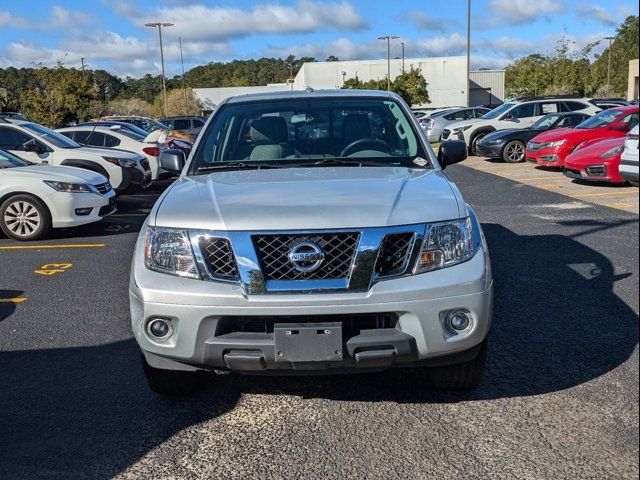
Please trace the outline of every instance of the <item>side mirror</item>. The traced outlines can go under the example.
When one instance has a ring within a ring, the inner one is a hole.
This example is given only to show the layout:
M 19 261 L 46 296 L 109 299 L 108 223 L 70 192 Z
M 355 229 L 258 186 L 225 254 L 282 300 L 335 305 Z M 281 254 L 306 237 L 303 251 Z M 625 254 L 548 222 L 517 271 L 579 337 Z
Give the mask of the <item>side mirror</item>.
M 467 147 L 465 142 L 460 140 L 448 140 L 441 143 L 438 153 L 438 160 L 443 170 L 448 166 L 464 161 L 467 157 Z
M 24 151 L 26 152 L 30 152 L 38 154 L 44 153 L 44 149 L 38 144 L 34 142 L 29 142 L 31 143 L 26 143 L 24 146 Z
M 163 169 L 172 173 L 181 173 L 184 167 L 185 163 L 185 158 L 183 150 L 173 149 L 169 149 L 163 151 L 160 156 L 160 167 Z

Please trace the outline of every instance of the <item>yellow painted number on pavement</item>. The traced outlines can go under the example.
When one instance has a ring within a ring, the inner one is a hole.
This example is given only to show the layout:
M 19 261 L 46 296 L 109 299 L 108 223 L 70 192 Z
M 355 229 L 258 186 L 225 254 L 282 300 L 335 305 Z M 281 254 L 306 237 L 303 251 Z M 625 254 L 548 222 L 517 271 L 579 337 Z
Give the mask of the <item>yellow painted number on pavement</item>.
M 62 273 L 71 268 L 73 264 L 67 263 L 53 263 L 49 264 L 41 265 L 40 269 L 34 270 L 34 273 L 42 275 L 50 276 L 55 275 L 59 273 Z

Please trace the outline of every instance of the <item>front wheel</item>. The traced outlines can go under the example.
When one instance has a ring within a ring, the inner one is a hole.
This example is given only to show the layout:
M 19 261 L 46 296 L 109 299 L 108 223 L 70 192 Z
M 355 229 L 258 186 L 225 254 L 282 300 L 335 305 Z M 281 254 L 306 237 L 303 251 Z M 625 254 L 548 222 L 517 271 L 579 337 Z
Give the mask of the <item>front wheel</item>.
M 151 390 L 157 393 L 165 395 L 183 395 L 196 392 L 205 386 L 207 376 L 205 371 L 184 371 L 160 369 L 150 366 L 142 354 L 143 369 L 148 383 Z
M 11 238 L 22 241 L 38 240 L 46 235 L 51 230 L 51 219 L 49 211 L 45 204 L 35 196 L 26 194 L 21 194 L 8 198 L 0 207 L 0 227 L 5 234 Z
M 470 390 L 479 386 L 483 376 L 485 367 L 487 351 L 487 339 L 485 339 L 481 345 L 480 351 L 474 359 L 461 364 L 430 367 L 427 370 L 430 382 L 437 390 L 448 391 Z
M 525 159 L 526 147 L 524 143 L 518 140 L 515 140 L 508 143 L 505 146 L 503 150 L 503 160 L 508 163 L 522 163 Z

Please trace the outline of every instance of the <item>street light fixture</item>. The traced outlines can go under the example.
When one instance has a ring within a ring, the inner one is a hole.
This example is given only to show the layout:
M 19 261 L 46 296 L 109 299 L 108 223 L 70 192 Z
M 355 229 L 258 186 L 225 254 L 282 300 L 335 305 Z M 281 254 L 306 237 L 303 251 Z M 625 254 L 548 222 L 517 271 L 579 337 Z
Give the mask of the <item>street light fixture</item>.
M 161 58 L 162 80 L 163 104 L 163 111 L 165 118 L 167 115 L 167 104 L 166 85 L 166 81 L 164 63 L 163 45 L 162 28 L 174 26 L 174 23 L 162 22 L 154 22 L 150 23 L 146 23 L 145 26 L 155 28 L 157 27 L 159 32 L 160 54 Z
M 470 78 L 470 61 L 471 39 L 471 0 L 467 0 L 467 44 L 466 79 L 466 106 L 470 108 L 470 85 L 471 87 Z
M 388 36 L 384 36 L 378 37 L 378 39 L 387 41 L 387 61 L 388 65 L 387 80 L 387 90 L 389 91 L 391 90 L 390 69 L 391 71 L 390 64 L 390 58 L 391 60 L 390 51 L 390 40 L 393 39 L 397 39 L 401 38 L 397 36 L 392 36 L 386 35 Z
M 611 72 L 611 51 L 612 41 L 616 38 L 612 36 L 608 36 L 603 38 L 605 40 L 609 40 L 608 55 L 607 78 L 607 84 L 608 94 L 612 93 L 611 92 L 611 84 L 610 80 Z

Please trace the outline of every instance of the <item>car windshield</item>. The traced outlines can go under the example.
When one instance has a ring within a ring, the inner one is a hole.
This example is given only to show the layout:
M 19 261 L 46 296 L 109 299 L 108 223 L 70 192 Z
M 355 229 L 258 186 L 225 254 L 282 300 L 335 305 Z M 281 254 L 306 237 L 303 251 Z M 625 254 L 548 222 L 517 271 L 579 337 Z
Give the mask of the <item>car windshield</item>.
M 575 128 L 580 129 L 593 129 L 603 127 L 608 125 L 614 121 L 622 114 L 619 110 L 605 110 L 590 118 L 577 125 Z
M 46 141 L 56 147 L 67 149 L 76 148 L 80 148 L 80 145 L 67 137 L 59 133 L 49 129 L 41 125 L 32 123 L 21 124 L 26 129 L 33 133 L 41 139 Z
M 504 104 L 488 112 L 481 117 L 484 119 L 492 119 L 496 118 L 500 116 L 516 104 L 514 103 L 504 103 Z
M 429 166 L 428 162 L 412 162 L 418 157 L 427 158 L 410 121 L 404 111 L 396 101 L 383 98 L 352 99 L 338 98 L 320 98 L 301 100 L 285 100 L 249 103 L 229 104 L 222 107 L 204 134 L 194 158 L 191 169 L 192 174 L 220 168 L 251 168 L 338 165 L 402 165 L 410 167 Z
M 546 130 L 552 127 L 559 119 L 560 115 L 554 114 L 549 114 L 534 123 L 531 127 L 532 130 Z
M 31 163 L 21 159 L 4 151 L 0 150 L 0 169 L 20 167 L 31 165 Z

